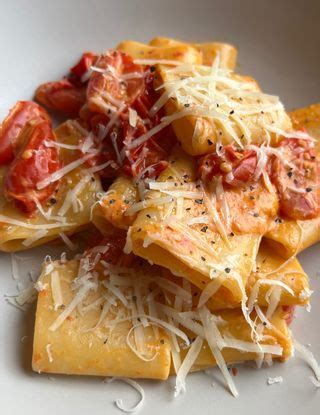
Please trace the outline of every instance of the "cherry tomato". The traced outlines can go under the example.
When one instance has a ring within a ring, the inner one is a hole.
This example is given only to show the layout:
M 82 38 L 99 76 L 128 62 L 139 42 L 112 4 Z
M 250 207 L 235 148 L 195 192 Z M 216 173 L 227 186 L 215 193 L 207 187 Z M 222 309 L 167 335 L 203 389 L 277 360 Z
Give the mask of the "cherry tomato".
M 0 165 L 5 165 L 11 162 L 14 158 L 15 151 L 19 146 L 19 135 L 23 128 L 29 123 L 35 120 L 43 120 L 49 122 L 49 118 L 45 110 L 35 103 L 31 101 L 19 101 L 10 111 L 8 115 L 1 125 L 0 128 Z
M 50 122 L 39 120 L 34 123 L 29 123 L 21 132 L 18 139 L 23 144 L 15 159 L 10 165 L 5 177 L 4 188 L 5 196 L 10 200 L 14 200 L 17 206 L 23 211 L 28 214 L 32 214 L 37 208 L 35 200 L 42 204 L 46 202 L 53 194 L 59 182 L 53 183 L 41 190 L 37 189 L 37 183 L 45 179 L 60 168 L 59 157 L 57 148 L 53 147 L 47 147 L 44 142 L 46 140 L 55 140 Z
M 85 104 L 86 96 L 86 86 L 79 87 L 75 85 L 67 79 L 64 79 L 59 81 L 44 83 L 38 87 L 35 93 L 35 99 L 47 108 L 58 111 L 73 118 L 78 116 L 81 107 Z
M 113 233 L 109 235 L 99 239 L 95 239 L 95 244 L 90 246 L 88 250 L 84 253 L 84 257 L 89 257 L 90 262 L 94 263 L 97 255 L 99 255 L 99 258 L 110 264 L 128 267 L 131 265 L 136 257 L 132 254 L 125 254 L 123 251 L 126 241 L 126 236 L 127 232 L 119 229 L 114 229 Z M 102 252 L 97 253 L 95 248 L 98 246 L 105 247 L 105 249 L 101 250 Z
M 280 210 L 283 216 L 293 219 L 310 219 L 316 217 L 320 211 L 320 196 L 318 186 L 320 175 L 320 164 L 317 160 L 316 153 L 311 141 L 292 138 L 282 140 L 279 146 L 282 150 L 285 158 L 290 161 L 292 167 L 287 166 L 278 158 L 273 158 L 271 178 L 277 189 L 280 200 Z
M 80 86 L 88 81 L 83 79 L 83 75 L 85 75 L 89 69 L 95 62 L 97 58 L 97 56 L 90 52 L 85 52 L 82 56 L 78 63 L 71 68 L 70 71 L 68 78 L 74 85 L 79 86 Z
M 129 105 L 134 102 L 137 97 L 143 92 L 145 84 L 144 83 L 142 67 L 134 63 L 131 57 L 121 52 L 110 50 L 104 55 L 98 58 L 95 65 L 105 72 L 94 72 L 91 76 L 88 84 L 87 93 L 87 97 L 89 108 L 93 111 L 104 114 L 111 113 L 118 110 L 123 105 Z
M 239 186 L 254 181 L 254 175 L 257 164 L 257 157 L 256 152 L 251 150 L 241 151 L 237 151 L 231 146 L 225 146 L 221 151 L 221 156 L 216 153 L 211 153 L 200 158 L 198 161 L 199 168 L 198 169 L 199 176 L 205 181 L 212 181 L 214 177 L 218 175 L 222 176 L 225 183 L 234 186 Z M 232 180 L 226 180 L 226 174 L 232 171 Z

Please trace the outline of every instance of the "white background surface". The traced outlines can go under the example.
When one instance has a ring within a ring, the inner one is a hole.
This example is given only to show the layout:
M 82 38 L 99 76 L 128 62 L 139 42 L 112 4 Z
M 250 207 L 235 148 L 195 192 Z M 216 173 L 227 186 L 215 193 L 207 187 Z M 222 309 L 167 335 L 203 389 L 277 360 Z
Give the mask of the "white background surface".
M 36 0 L 14 1 L 0 0 L 0 118 L 16 100 L 30 98 L 35 87 L 43 81 L 58 79 L 84 50 L 102 51 L 126 38 L 145 41 L 157 35 L 169 36 L 190 40 L 224 40 L 234 43 L 239 49 L 239 71 L 256 77 L 266 91 L 279 94 L 289 109 L 320 101 L 320 1 L 312 1 L 207 1 L 197 0 L 161 1 L 58 0 L 54 1 Z M 138 396 L 130 388 L 118 382 L 106 385 L 98 378 L 85 378 L 39 375 L 32 373 L 30 368 L 33 322 L 33 310 L 24 314 L 6 304 L 2 295 L 16 292 L 16 284 L 11 278 L 10 257 L 0 253 L 0 413 L 7 415 L 23 414 L 28 415 L 84 415 L 91 414 L 98 415 L 119 413 L 112 402 L 122 396 L 128 404 L 133 404 Z M 301 360 L 296 359 L 259 371 L 252 366 L 240 367 L 236 382 L 241 396 L 235 400 L 224 388 L 220 374 L 215 370 L 215 380 L 203 374 L 195 374 L 188 377 L 187 394 L 173 400 L 172 395 L 173 379 L 166 383 L 141 381 L 146 391 L 146 405 L 140 414 L 222 414 L 227 415 L 280 414 L 318 414 L 320 410 L 320 389 L 316 389 L 309 379 L 311 372 Z M 312 288 L 316 291 L 313 297 L 311 314 L 301 309 L 292 327 L 297 339 L 305 344 L 310 343 L 316 356 L 320 361 L 320 275 L 315 275 L 320 269 L 320 252 L 318 244 L 300 256 L 303 266 L 310 276 Z M 283 376 L 284 383 L 267 387 L 267 376 Z M 30 269 L 30 263 L 25 261 L 25 270 Z M 22 344 L 22 336 L 28 336 Z

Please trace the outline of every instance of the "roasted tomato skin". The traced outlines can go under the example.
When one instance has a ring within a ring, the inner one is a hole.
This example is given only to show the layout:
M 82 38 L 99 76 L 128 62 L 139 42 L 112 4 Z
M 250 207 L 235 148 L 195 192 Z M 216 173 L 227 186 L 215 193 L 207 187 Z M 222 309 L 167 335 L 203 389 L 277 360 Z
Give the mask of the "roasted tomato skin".
M 77 117 L 81 108 L 85 104 L 86 96 L 86 87 L 84 86 L 79 87 L 75 85 L 67 79 L 64 79 L 59 81 L 44 83 L 38 87 L 35 93 L 35 99 L 47 108 L 53 110 L 60 112 L 73 118 Z
M 315 150 L 311 141 L 294 138 L 284 138 L 279 145 L 279 146 L 287 160 L 291 162 L 292 168 L 284 165 L 278 158 L 274 157 L 272 161 L 271 176 L 271 180 L 276 187 L 280 201 L 280 212 L 282 216 L 296 220 L 303 220 L 315 218 L 320 214 L 320 192 L 317 186 L 320 179 L 320 164 Z
M 221 175 L 225 183 L 232 186 L 239 186 L 253 182 L 255 180 L 254 175 L 257 164 L 257 157 L 256 152 L 251 150 L 239 151 L 235 150 L 233 146 L 229 145 L 224 147 L 221 151 L 222 151 L 220 156 L 215 152 L 205 155 L 198 160 L 198 174 L 204 181 L 209 182 L 213 180 L 215 176 Z M 227 180 L 227 173 L 232 173 L 232 178 Z
M 88 80 L 84 80 L 83 77 L 95 62 L 97 58 L 98 57 L 94 54 L 90 52 L 84 52 L 80 60 L 70 69 L 70 73 L 68 77 L 69 81 L 78 87 L 84 84 Z
M 37 209 L 36 200 L 41 204 L 45 203 L 53 194 L 58 185 L 57 181 L 40 190 L 37 187 L 37 183 L 45 179 L 60 168 L 58 149 L 54 147 L 47 147 L 44 142 L 47 140 L 55 140 L 50 122 L 40 120 L 32 124 L 27 125 L 22 131 L 19 136 L 19 141 L 23 143 L 15 159 L 10 165 L 5 177 L 4 186 L 4 192 L 7 199 L 14 201 L 18 208 L 27 214 L 31 215 Z
M 108 50 L 106 54 L 102 55 L 97 59 L 96 66 L 105 71 L 105 73 L 95 72 L 91 75 L 88 85 L 87 92 L 87 98 L 89 107 L 92 111 L 105 114 L 108 106 L 110 113 L 113 111 L 118 111 L 121 105 L 130 105 L 142 94 L 145 86 L 142 67 L 135 64 L 130 56 L 115 50 Z M 135 76 L 130 78 L 121 80 L 120 77 L 134 72 Z
M 10 111 L 8 115 L 0 126 L 0 166 L 8 164 L 14 159 L 15 153 L 19 148 L 19 135 L 23 128 L 29 123 L 35 120 L 41 120 L 49 122 L 49 117 L 45 110 L 35 103 L 31 101 L 19 101 Z
M 110 264 L 115 265 L 130 267 L 135 259 L 136 257 L 132 254 L 125 254 L 123 251 L 126 241 L 126 231 L 121 230 L 115 228 L 111 234 L 107 236 L 102 237 L 98 237 L 91 241 L 90 242 L 86 251 L 85 251 L 83 256 L 89 258 L 90 263 L 96 263 L 95 259 L 97 255 L 94 251 L 95 246 L 100 246 L 105 248 L 105 250 L 102 249 L 98 255 L 100 260 L 103 260 Z

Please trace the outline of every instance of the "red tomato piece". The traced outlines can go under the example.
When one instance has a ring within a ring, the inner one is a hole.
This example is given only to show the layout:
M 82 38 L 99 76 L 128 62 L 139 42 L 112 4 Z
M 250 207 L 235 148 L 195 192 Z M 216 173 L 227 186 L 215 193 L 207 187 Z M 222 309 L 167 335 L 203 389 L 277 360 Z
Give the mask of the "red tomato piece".
M 44 140 L 55 140 L 50 122 L 39 120 L 34 124 L 29 123 L 22 131 L 18 139 L 23 143 L 15 159 L 10 165 L 5 178 L 4 187 L 5 196 L 10 200 L 14 200 L 17 206 L 23 211 L 28 214 L 32 214 L 37 208 L 35 200 L 42 204 L 46 202 L 52 195 L 58 185 L 58 181 L 49 185 L 45 188 L 41 190 L 37 190 L 37 183 L 45 179 L 60 168 L 59 157 L 57 148 L 44 146 Z
M 98 57 L 94 54 L 90 52 L 84 52 L 79 62 L 70 69 L 70 73 L 68 77 L 69 81 L 71 82 L 77 86 L 81 86 L 83 84 L 87 82 L 87 80 L 83 80 L 83 76 L 95 62 L 97 58 Z
M 86 96 L 86 86 L 78 87 L 66 79 L 55 82 L 50 82 L 40 85 L 35 92 L 35 96 L 36 100 L 46 107 L 50 109 L 58 111 L 73 118 L 78 116 L 81 107 L 85 104 Z
M 198 175 L 205 181 L 212 181 L 214 177 L 219 175 L 223 177 L 224 182 L 233 186 L 240 186 L 254 181 L 254 175 L 257 165 L 257 156 L 256 152 L 251 150 L 241 151 L 237 151 L 231 146 L 225 146 L 221 151 L 221 156 L 216 153 L 211 153 L 200 158 L 198 162 Z M 232 171 L 233 178 L 226 181 L 226 174 Z
M 141 66 L 135 64 L 130 56 L 118 51 L 110 50 L 104 55 L 98 58 L 95 65 L 104 71 L 104 73 L 94 72 L 91 76 L 88 84 L 87 97 L 89 108 L 93 111 L 104 114 L 110 114 L 115 111 L 118 111 L 122 105 L 128 106 L 133 103 L 138 96 L 143 92 L 144 88 L 143 70 Z
M 283 149 L 283 154 L 286 159 L 290 161 L 292 167 L 285 166 L 283 162 L 278 158 L 273 158 L 271 178 L 277 189 L 280 201 L 280 211 L 283 216 L 293 219 L 310 219 L 316 217 L 320 212 L 320 196 L 318 187 L 320 176 L 320 164 L 317 160 L 316 153 L 311 140 L 304 140 L 293 138 L 286 138 L 280 143 L 279 148 Z
M 49 117 L 45 110 L 35 103 L 31 101 L 19 101 L 10 111 L 8 115 L 0 126 L 0 165 L 5 165 L 10 163 L 14 159 L 15 151 L 19 146 L 19 135 L 22 130 L 27 124 L 36 120 L 41 120 L 49 122 Z
M 123 251 L 126 241 L 126 232 L 119 229 L 114 229 L 113 233 L 100 239 L 96 239 L 94 244 L 84 253 L 84 257 L 88 257 L 91 264 L 96 262 L 97 255 L 99 255 L 99 259 L 105 261 L 110 264 L 128 267 L 131 265 L 135 258 L 134 254 L 125 254 Z M 105 247 L 105 249 L 101 249 L 99 253 L 95 252 L 95 248 L 98 246 Z

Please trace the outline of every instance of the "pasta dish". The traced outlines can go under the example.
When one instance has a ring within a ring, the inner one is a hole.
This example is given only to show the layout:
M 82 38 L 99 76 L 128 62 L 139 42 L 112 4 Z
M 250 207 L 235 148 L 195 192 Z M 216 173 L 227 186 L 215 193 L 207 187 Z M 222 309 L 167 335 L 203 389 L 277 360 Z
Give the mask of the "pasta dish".
M 316 382 L 320 382 L 320 369 L 311 352 L 294 339 L 290 324 L 296 306 L 309 307 L 311 293 L 308 277 L 297 260 L 297 254 L 320 240 L 320 140 L 320 103 L 287 113 L 278 96 L 267 94 L 252 77 L 239 74 L 236 69 L 237 50 L 231 45 L 217 42 L 189 43 L 158 37 L 145 44 L 127 40 L 101 54 L 86 52 L 62 80 L 44 83 L 37 88 L 34 101 L 18 101 L 0 125 L 0 251 L 11 253 L 61 241 L 72 254 L 54 260 L 48 255 L 44 258 L 41 275 L 29 294 L 37 297 L 32 366 L 36 372 L 120 377 L 143 393 L 135 378 L 164 379 L 176 375 L 175 396 L 186 390 L 187 373 L 218 366 L 231 393 L 239 396 L 231 369 L 232 364 L 254 360 L 259 368 L 275 360 L 286 361 L 296 349 L 314 369 Z M 58 113 L 60 124 L 52 126 Z M 119 409 L 129 410 L 119 402 Z

